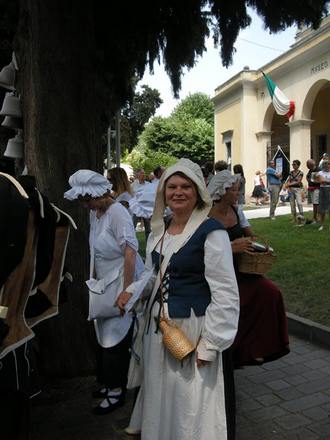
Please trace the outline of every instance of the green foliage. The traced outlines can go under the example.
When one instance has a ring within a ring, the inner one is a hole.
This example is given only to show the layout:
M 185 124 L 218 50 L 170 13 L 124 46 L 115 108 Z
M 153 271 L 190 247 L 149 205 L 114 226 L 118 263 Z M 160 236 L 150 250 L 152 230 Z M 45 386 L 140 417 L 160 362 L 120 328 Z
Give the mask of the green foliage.
M 156 110 L 161 104 L 163 102 L 157 89 L 153 89 L 146 85 L 142 85 L 140 92 L 136 92 L 131 100 L 128 101 L 123 109 L 121 119 L 121 138 L 122 148 L 130 152 L 137 143 L 139 134 L 143 131 L 145 125 L 154 114 Z
M 202 119 L 206 120 L 209 124 L 214 125 L 214 108 L 213 104 L 210 99 L 207 95 L 203 93 L 197 92 L 198 93 L 190 94 L 178 104 L 170 116 L 172 117 L 181 119 L 182 118 Z
M 168 118 L 156 117 L 151 120 L 142 134 L 139 141 L 139 148 L 145 146 L 154 152 L 162 152 L 167 153 L 179 158 L 186 157 L 196 162 L 201 163 L 209 160 L 213 160 L 214 150 L 213 106 L 209 98 L 204 93 L 196 93 L 187 97 L 179 104 Z
M 166 168 L 177 162 L 177 158 L 164 152 L 158 151 L 154 152 L 147 148 L 141 149 L 133 149 L 133 151 L 124 158 L 124 162 L 128 163 L 132 166 L 134 170 L 141 168 L 143 168 L 148 176 L 156 167 L 160 165 Z

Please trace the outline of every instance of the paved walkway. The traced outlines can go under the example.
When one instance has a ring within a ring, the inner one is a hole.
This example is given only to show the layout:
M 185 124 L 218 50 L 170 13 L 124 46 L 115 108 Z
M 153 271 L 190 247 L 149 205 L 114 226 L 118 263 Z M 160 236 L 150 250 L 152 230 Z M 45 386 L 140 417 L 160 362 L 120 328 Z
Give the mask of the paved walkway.
M 249 219 L 259 218 L 264 217 L 269 217 L 269 204 L 268 206 L 256 208 L 257 209 L 249 209 L 244 211 L 245 216 Z M 274 215 L 279 216 L 292 213 L 291 212 L 290 206 L 288 203 L 284 206 L 279 205 L 276 209 L 275 213 L 276 214 Z M 304 203 L 304 212 L 308 212 L 313 210 L 311 209 L 313 209 L 311 205 L 305 205 Z M 252 205 L 248 205 L 249 207 Z
M 236 372 L 237 416 L 237 440 L 330 440 L 330 351 L 295 337 L 291 336 L 291 353 L 277 361 L 256 367 L 248 367 Z M 127 437 L 122 429 L 127 425 L 132 405 L 132 396 L 124 407 L 109 415 L 103 416 L 93 416 L 90 411 L 94 402 L 90 395 L 95 383 L 92 377 L 64 381 L 47 386 L 46 391 L 33 402 L 31 410 L 31 440 L 127 440 L 132 437 Z

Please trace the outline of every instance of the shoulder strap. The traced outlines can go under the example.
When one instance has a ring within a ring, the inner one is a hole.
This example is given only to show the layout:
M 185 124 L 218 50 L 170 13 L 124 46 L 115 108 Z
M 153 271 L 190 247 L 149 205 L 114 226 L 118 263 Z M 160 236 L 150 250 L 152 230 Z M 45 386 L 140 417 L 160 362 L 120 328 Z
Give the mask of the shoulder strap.
M 21 195 L 23 197 L 27 199 L 29 198 L 28 194 L 26 192 L 19 182 L 13 177 L 11 175 L 4 173 L 0 172 L 0 175 L 5 177 L 6 178 L 11 181 L 11 182 L 16 188 Z

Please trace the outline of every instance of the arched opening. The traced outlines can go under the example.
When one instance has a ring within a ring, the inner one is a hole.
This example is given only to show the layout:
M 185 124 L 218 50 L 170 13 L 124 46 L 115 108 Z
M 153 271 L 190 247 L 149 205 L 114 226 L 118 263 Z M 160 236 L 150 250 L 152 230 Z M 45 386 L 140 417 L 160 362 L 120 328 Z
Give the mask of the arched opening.
M 326 152 L 330 153 L 330 81 L 326 80 L 318 80 L 311 88 L 307 94 L 304 102 L 302 115 L 307 119 L 311 119 L 314 121 L 311 127 L 311 157 L 317 161 L 321 158 L 322 154 Z
M 263 131 L 268 132 L 270 132 L 273 118 L 275 111 L 274 107 L 272 103 L 270 103 L 265 113 L 263 124 Z
M 280 146 L 286 156 L 290 159 L 290 138 L 289 127 L 287 126 L 288 118 L 285 116 L 281 116 L 274 112 L 273 117 L 271 122 L 271 126 L 270 131 L 272 132 L 271 137 L 271 143 L 268 148 L 268 152 L 267 157 L 268 160 L 274 156 L 279 146 Z

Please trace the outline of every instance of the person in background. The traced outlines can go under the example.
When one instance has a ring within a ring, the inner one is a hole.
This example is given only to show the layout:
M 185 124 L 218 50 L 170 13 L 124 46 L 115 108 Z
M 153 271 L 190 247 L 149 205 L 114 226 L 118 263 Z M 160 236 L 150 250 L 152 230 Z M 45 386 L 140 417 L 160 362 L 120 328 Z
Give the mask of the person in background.
M 107 316 L 93 318 L 98 345 L 97 362 L 97 380 L 102 387 L 93 393 L 93 397 L 103 399 L 100 404 L 93 408 L 93 414 L 98 415 L 104 415 L 125 404 L 126 388 L 133 328 L 133 317 L 131 313 L 121 317 L 120 310 L 114 305 L 120 292 L 133 282 L 143 269 L 143 262 L 138 253 L 138 244 L 132 220 L 128 210 L 110 196 L 111 184 L 103 175 L 90 170 L 79 170 L 70 177 L 69 182 L 71 189 L 65 192 L 64 197 L 70 201 L 77 200 L 86 208 L 90 210 L 90 232 L 89 236 L 90 254 L 90 281 L 103 281 L 105 294 L 114 312 L 107 311 Z
M 244 176 L 244 173 L 243 168 L 241 164 L 236 164 L 235 166 L 234 164 L 233 170 L 234 174 L 238 174 L 240 175 L 239 182 L 240 182 L 238 203 L 238 207 L 242 209 L 246 202 L 245 199 L 245 188 L 246 180 Z
M 133 195 L 133 193 L 126 171 L 122 168 L 116 167 L 108 170 L 107 177 L 109 181 L 112 185 L 112 194 L 115 199 L 128 209 L 129 207 L 129 202 Z
M 207 440 L 234 439 L 234 432 L 230 433 L 235 415 L 233 381 L 230 390 L 228 385 L 233 378 L 232 370 L 226 360 L 226 351 L 235 338 L 239 313 L 239 300 L 230 244 L 227 233 L 218 221 L 207 217 L 211 204 L 200 167 L 186 158 L 181 160 L 166 170 L 159 183 L 152 223 L 152 230 L 147 245 L 146 273 L 153 271 L 153 284 L 142 294 L 149 297 L 148 307 L 145 313 L 148 324 L 143 331 L 143 380 L 130 422 L 129 433 L 141 431 L 141 440 Z M 173 357 L 162 342 L 162 333 L 158 327 L 159 323 L 161 294 L 164 298 L 166 313 L 174 323 L 180 327 L 196 348 L 190 356 L 180 361 Z M 130 286 L 118 297 L 118 303 L 122 308 L 130 296 L 138 291 L 141 280 Z M 165 206 L 170 206 L 173 216 L 168 224 L 163 223 Z M 163 277 L 163 285 L 158 287 L 160 264 Z
M 286 205 L 286 202 L 290 200 L 290 198 L 288 190 L 283 186 L 279 194 L 279 197 L 281 205 L 284 206 Z
M 318 165 L 319 170 L 323 170 L 323 166 L 324 162 L 330 160 L 330 156 L 329 153 L 325 152 L 326 153 L 323 153 L 322 157 Z
M 201 168 L 202 169 L 203 175 L 206 181 L 206 184 L 207 186 L 214 175 L 214 162 L 212 161 L 206 161 Z
M 317 223 L 318 219 L 319 194 L 320 190 L 320 184 L 317 180 L 316 176 L 318 171 L 315 161 L 312 159 L 307 159 L 306 166 L 309 170 L 306 176 L 306 178 L 308 185 L 308 203 L 311 203 L 313 206 L 313 223 Z
M 271 159 L 265 173 L 267 175 L 268 183 L 268 188 L 270 195 L 270 211 L 269 216 L 271 220 L 275 220 L 275 212 L 279 197 L 279 193 L 281 188 L 281 182 L 282 174 L 276 172 L 275 161 Z
M 159 180 L 165 169 L 161 166 L 157 166 L 153 171 L 154 177 L 153 181 L 144 186 L 139 192 L 137 192 L 134 198 L 130 204 L 130 208 L 135 217 L 141 218 L 143 222 L 146 240 L 149 235 L 151 230 L 151 226 L 150 222 L 154 206 L 157 188 L 158 186 Z
M 131 211 L 133 214 L 133 223 L 135 228 L 139 228 L 143 229 L 142 225 L 143 221 L 140 215 L 136 215 L 135 211 L 137 201 L 136 200 L 139 196 L 145 189 L 150 183 L 151 182 L 146 181 L 145 178 L 145 172 L 143 168 L 136 170 L 135 174 L 136 178 L 134 182 L 131 185 L 134 197 L 131 199 L 130 204 Z
M 294 222 L 298 221 L 297 220 L 296 205 L 297 205 L 300 216 L 304 218 L 302 199 L 303 183 L 302 185 L 303 173 L 299 168 L 301 163 L 299 160 L 293 160 L 292 164 L 293 170 L 290 171 L 288 178 L 285 184 L 285 186 L 288 190 L 290 194 L 290 203 L 291 211 L 293 218 Z
M 223 170 L 229 169 L 228 168 L 228 164 L 227 162 L 223 160 L 221 160 L 217 161 L 214 165 L 214 169 L 215 173 L 217 173 Z
M 136 175 L 136 178 L 134 182 L 132 184 L 132 190 L 134 195 L 143 190 L 148 183 L 149 185 L 149 182 L 146 182 L 145 177 L 145 172 L 143 168 L 136 170 L 135 177 Z
M 161 177 L 165 170 L 165 168 L 159 165 L 153 171 L 154 176 L 153 183 L 155 183 L 157 186 Z
M 260 170 L 257 170 L 254 177 L 254 188 L 252 193 L 252 197 L 254 197 L 256 201 L 256 205 L 262 205 L 261 200 L 263 200 L 264 196 L 264 192 L 263 192 L 261 180 L 261 174 Z
M 323 169 L 317 173 L 317 178 L 320 183 L 319 206 L 319 210 L 320 224 L 319 231 L 322 231 L 324 228 L 325 215 L 326 213 L 330 214 L 330 160 L 325 160 L 323 164 Z
M 224 170 L 216 175 L 208 189 L 214 203 L 208 216 L 219 221 L 227 230 L 231 243 L 240 297 L 240 314 L 238 330 L 232 349 L 234 364 L 236 368 L 248 365 L 260 364 L 278 359 L 285 355 L 289 352 L 289 342 L 287 321 L 282 293 L 272 281 L 261 275 L 239 272 L 239 255 L 244 252 L 250 252 L 254 250 L 253 243 L 253 231 L 242 210 L 236 207 L 239 191 L 239 181 L 237 175 L 232 175 L 229 170 Z

